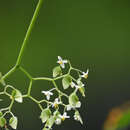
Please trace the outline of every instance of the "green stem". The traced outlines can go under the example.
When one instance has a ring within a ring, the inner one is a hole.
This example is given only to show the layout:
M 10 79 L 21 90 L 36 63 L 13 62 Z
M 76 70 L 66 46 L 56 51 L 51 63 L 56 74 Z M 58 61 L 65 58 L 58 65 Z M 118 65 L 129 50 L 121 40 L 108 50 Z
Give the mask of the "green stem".
M 58 89 L 58 87 L 55 81 L 53 80 L 52 82 L 54 86 L 56 89 L 56 91 L 60 94 L 58 95 L 64 96 L 68 98 L 69 96 Z
M 21 48 L 19 55 L 16 62 L 16 66 L 19 66 L 21 62 L 25 48 L 27 44 L 27 40 L 28 41 L 33 28 L 35 24 L 36 20 L 38 16 L 38 14 L 42 5 L 42 4 L 44 0 L 39 0 L 39 2 L 38 3 L 35 11 L 31 21 L 26 34 Z
M 33 82 L 31 79 L 28 90 L 27 95 L 30 96 L 32 86 L 32 82 Z
M 69 75 L 67 74 L 69 73 L 65 74 L 61 76 L 55 78 L 52 80 L 58 80 L 63 78 Z
M 39 104 L 39 101 L 32 97 L 33 96 L 28 96 L 31 100 L 38 104 Z
M 2 81 L 3 80 L 5 79 L 15 71 L 17 67 L 15 65 L 11 70 L 2 77 Z
M 43 77 L 39 77 L 37 78 L 33 78 L 33 80 L 43 80 L 52 81 L 54 79 L 51 78 Z
M 32 76 L 23 68 L 20 66 L 20 70 L 31 80 L 32 80 Z
M 9 111 L 11 111 L 14 101 L 14 100 L 13 98 L 9 107 Z
M 41 110 L 43 110 L 42 106 L 37 99 L 33 98 L 32 96 L 28 96 L 31 100 L 37 104 Z

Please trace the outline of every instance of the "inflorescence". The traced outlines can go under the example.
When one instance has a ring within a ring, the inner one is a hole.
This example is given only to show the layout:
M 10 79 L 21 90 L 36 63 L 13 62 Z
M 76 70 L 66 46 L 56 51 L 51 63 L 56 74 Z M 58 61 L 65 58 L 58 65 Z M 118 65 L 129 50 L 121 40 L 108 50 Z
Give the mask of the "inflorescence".
M 5 108 L 0 108 L 0 126 L 1 128 L 5 128 L 6 130 L 10 127 L 14 129 L 17 129 L 18 119 L 14 114 L 12 111 L 12 107 L 13 107 L 15 101 L 19 103 L 23 103 L 23 98 L 29 98 L 36 103 L 39 107 L 41 111 L 40 119 L 44 125 L 44 126 L 43 130 L 50 130 L 54 124 L 59 125 L 66 119 L 70 118 L 70 117 L 67 112 L 70 111 L 74 111 L 74 120 L 78 120 L 82 125 L 83 123 L 82 119 L 78 110 L 81 106 L 81 103 L 78 96 L 77 92 L 80 92 L 83 97 L 85 97 L 85 86 L 82 80 L 83 78 L 86 79 L 88 78 L 88 74 L 89 70 L 86 71 L 88 72 L 83 72 L 78 69 L 72 67 L 72 66 L 69 60 L 63 60 L 59 55 L 57 63 L 60 64 L 54 68 L 53 71 L 53 78 L 42 77 L 34 78 L 23 68 L 20 66 L 16 68 L 19 69 L 30 79 L 30 83 L 28 89 L 27 94 L 23 95 L 20 91 L 13 86 L 6 83 L 1 73 L 0 76 L 0 83 L 4 86 L 4 90 L 0 93 L 0 95 L 4 95 L 8 96 L 11 100 L 11 102 L 9 106 Z M 53 88 L 47 91 L 42 91 L 41 93 L 46 96 L 46 99 L 40 100 L 40 101 L 31 96 L 31 92 L 33 81 L 43 80 L 48 81 L 53 83 Z M 72 93 L 68 94 L 62 91 L 60 87 L 59 88 L 56 82 L 57 80 L 61 80 L 62 84 L 62 88 L 65 90 L 70 89 L 72 89 Z M 74 76 L 70 73 L 73 71 L 77 72 L 78 78 L 74 78 Z M 58 96 L 52 101 L 51 99 L 52 97 L 56 92 Z M 69 66 L 68 70 L 66 74 L 63 72 L 67 65 Z M 62 101 L 62 97 L 66 98 L 68 103 L 65 104 L 63 100 Z M 7 114 L 11 116 L 9 120 L 5 119 Z M 43 109 L 42 103 L 46 104 Z M 12 89 L 10 93 L 9 94 L 8 89 Z M 0 102 L 4 100 L 0 99 Z M 61 112 L 61 108 L 63 108 L 62 110 Z

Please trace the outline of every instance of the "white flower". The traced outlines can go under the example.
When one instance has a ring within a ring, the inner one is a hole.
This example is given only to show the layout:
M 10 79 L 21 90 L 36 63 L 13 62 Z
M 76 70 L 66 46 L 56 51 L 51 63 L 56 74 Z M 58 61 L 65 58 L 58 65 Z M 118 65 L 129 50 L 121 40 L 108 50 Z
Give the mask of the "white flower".
M 81 102 L 79 101 L 77 102 L 75 107 L 78 108 L 82 107 L 81 106 Z
M 50 96 L 54 94 L 53 93 L 49 91 L 42 91 L 42 93 L 46 95 L 47 100 L 50 100 Z
M 77 89 L 80 89 L 82 87 L 78 85 L 75 85 L 76 90 Z
M 88 78 L 88 76 L 89 70 L 88 68 L 86 73 L 84 72 L 83 71 L 83 75 L 80 76 L 86 79 Z
M 82 87 L 84 87 L 84 84 L 80 81 L 82 80 L 78 79 L 77 82 L 78 85 Z
M 60 103 L 61 105 L 61 101 L 59 101 L 59 97 L 58 99 L 57 97 L 52 105 L 52 107 L 53 107 L 57 108 Z
M 79 85 L 75 85 L 76 89 L 79 89 L 85 86 L 80 80 L 79 78 L 77 81 L 77 84 Z
M 61 124 L 61 120 L 62 119 L 58 118 L 55 120 L 55 124 L 60 125 Z
M 73 82 L 70 83 L 72 84 L 70 84 L 72 88 L 73 88 L 77 85 Z
M 79 115 L 74 115 L 74 119 L 78 121 L 79 119 Z
M 67 105 L 67 109 L 66 107 L 67 111 L 69 111 L 73 108 L 72 107 L 71 105 Z
M 82 119 L 78 111 L 76 111 L 74 116 L 74 120 L 79 121 L 82 125 L 83 123 Z
M 81 107 L 81 103 L 82 102 L 78 101 L 75 106 L 69 105 L 71 104 L 67 105 L 66 110 L 69 111 L 72 109 L 79 108 Z
M 74 119 L 77 121 L 81 120 L 80 119 L 80 116 L 78 115 L 74 115 Z
M 63 115 L 59 115 L 59 116 L 62 120 L 63 121 L 68 118 L 70 118 L 70 116 L 67 116 L 67 113 L 65 111 Z
M 58 56 L 58 60 L 57 63 L 59 63 L 62 68 L 65 68 L 65 63 L 69 62 L 67 60 L 63 60 L 60 56 Z

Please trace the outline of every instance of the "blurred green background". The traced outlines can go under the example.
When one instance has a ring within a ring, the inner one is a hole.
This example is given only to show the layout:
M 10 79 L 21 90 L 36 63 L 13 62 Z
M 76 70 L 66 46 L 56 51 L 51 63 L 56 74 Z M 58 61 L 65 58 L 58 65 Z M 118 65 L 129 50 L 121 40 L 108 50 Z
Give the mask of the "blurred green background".
M 84 126 L 82 127 L 79 123 L 72 120 L 66 121 L 63 125 L 53 128 L 57 130 L 73 129 L 80 130 L 101 130 L 105 119 L 110 109 L 130 99 L 130 68 L 129 70 L 130 62 L 130 22 L 130 1 L 128 0 L 77 0 L 45 0 L 44 6 L 42 8 L 25 52 L 22 62 L 23 67 L 31 73 L 34 77 L 39 76 L 51 76 L 53 67 L 56 66 L 57 57 L 58 55 L 70 59 L 74 66 L 83 70 L 85 72 L 88 67 L 90 70 L 87 86 L 88 87 L 87 98 L 83 100 L 82 108 L 80 111 L 84 121 Z M 38 0 L 1 0 L 0 3 L 0 71 L 4 74 L 14 65 L 17 57 L 28 26 Z M 41 122 L 38 117 L 40 113 L 39 108 L 29 100 L 25 100 L 24 105 L 18 104 L 13 108 L 20 121 L 18 130 L 34 130 L 42 128 Z M 19 71 L 10 76 L 7 82 L 15 86 L 25 94 L 29 82 L 23 74 Z M 33 85 L 33 95 L 40 99 L 42 90 L 49 87 L 43 82 L 39 82 Z

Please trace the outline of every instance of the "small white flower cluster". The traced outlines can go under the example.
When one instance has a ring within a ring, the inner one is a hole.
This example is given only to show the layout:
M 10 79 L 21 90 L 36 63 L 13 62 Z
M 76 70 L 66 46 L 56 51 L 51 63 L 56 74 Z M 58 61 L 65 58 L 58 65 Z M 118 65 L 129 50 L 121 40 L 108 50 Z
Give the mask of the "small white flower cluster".
M 54 124 L 60 125 L 65 119 L 69 119 L 70 117 L 69 115 L 68 117 L 67 111 L 71 111 L 71 110 L 75 111 L 74 118 L 74 120 L 79 121 L 82 125 L 83 123 L 82 119 L 77 109 L 81 107 L 81 102 L 80 102 L 78 97 L 76 93 L 77 93 L 78 89 L 81 92 L 82 96 L 85 96 L 85 85 L 82 81 L 82 77 L 83 78 L 87 79 L 88 77 L 89 70 L 87 68 L 87 72 L 83 72 L 77 69 L 75 69 L 71 66 L 69 72 L 67 76 L 63 74 L 61 69 L 65 69 L 65 64 L 69 63 L 69 65 L 71 65 L 67 59 L 66 61 L 59 56 L 58 55 L 58 59 L 57 63 L 61 66 L 54 67 L 56 68 L 53 70 L 53 77 L 57 77 L 59 75 L 62 80 L 63 88 L 66 89 L 68 89 L 70 85 L 73 90 L 74 88 L 74 92 L 73 92 L 69 95 L 67 95 L 59 90 L 58 87 L 55 88 L 48 91 L 42 91 L 42 93 L 46 96 L 46 100 L 47 98 L 49 104 L 50 104 L 48 108 L 45 108 L 50 110 L 48 110 L 49 112 L 47 113 L 51 113 L 51 111 L 50 109 L 54 108 L 55 110 L 56 111 L 52 114 L 48 115 L 48 120 L 46 120 L 45 128 L 42 130 L 50 130 L 52 128 L 52 124 L 56 123 Z M 79 75 L 79 77 L 80 78 L 76 79 L 70 75 L 70 73 L 71 69 L 77 71 Z M 52 103 L 51 99 L 51 95 L 52 96 L 55 94 L 51 91 L 56 90 L 56 92 L 58 88 L 59 97 L 55 98 L 55 99 Z M 60 97 L 61 97 L 64 96 L 67 98 L 68 98 L 69 104 L 65 104 L 62 102 Z M 62 114 L 58 111 L 60 106 L 64 106 L 65 107 L 64 110 L 63 114 Z M 43 113 L 41 114 L 45 116 L 47 114 L 43 114 Z M 42 115 L 41 117 L 40 115 L 41 119 L 43 119 Z M 49 122 L 51 119 L 51 123 Z M 57 79 L 59 79 L 58 77 Z
M 31 77 L 24 69 L 23 72 L 31 79 L 29 87 L 27 94 L 23 95 L 22 94 L 21 92 L 14 87 L 10 85 L 6 85 L 3 79 L 2 80 L 2 75 L 0 72 L 0 83 L 5 87 L 3 92 L 0 92 L 0 96 L 1 95 L 5 94 L 7 96 L 11 99 L 11 103 L 10 103 L 9 107 L 0 109 L 0 127 L 4 128 L 7 126 L 7 122 L 5 118 L 4 119 L 5 115 L 9 113 L 12 116 L 9 121 L 9 125 L 14 129 L 17 129 L 18 120 L 16 116 L 14 116 L 11 110 L 12 107 L 14 102 L 15 101 L 19 103 L 23 103 L 23 98 L 25 97 L 29 98 L 33 101 L 38 104 L 38 105 L 42 111 L 40 117 L 40 118 L 42 121 L 42 123 L 45 123 L 44 126 L 43 130 L 51 130 L 54 124 L 59 125 L 64 121 L 67 119 L 71 118 L 70 117 L 67 112 L 69 111 L 73 111 L 75 112 L 73 118 L 75 119 L 73 120 L 79 121 L 82 125 L 83 123 L 82 119 L 78 110 L 81 106 L 81 101 L 79 100 L 78 93 L 85 97 L 85 84 L 84 84 L 82 79 L 84 78 L 87 79 L 88 77 L 89 70 L 87 68 L 87 72 L 83 72 L 79 70 L 72 67 L 69 61 L 70 60 L 65 60 L 58 56 L 58 60 L 57 63 L 60 64 L 53 69 L 53 78 L 45 78 L 47 77 L 35 78 Z M 33 97 L 31 95 L 32 81 L 34 80 L 46 80 L 52 83 L 54 87 L 52 89 L 45 91 L 46 90 L 40 92 L 45 96 L 46 99 L 39 101 Z M 70 94 L 66 94 L 66 92 L 61 91 L 62 89 L 57 86 L 56 80 L 62 80 L 62 83 L 61 88 L 62 86 L 64 90 L 70 89 L 68 88 L 72 89 L 72 92 Z M 78 76 L 78 78 L 74 78 L 74 77 L 71 73 L 72 70 L 77 72 Z M 68 64 L 69 65 L 69 69 L 67 73 L 65 73 L 65 68 L 67 65 Z M 67 99 L 68 103 L 64 103 L 64 99 L 62 102 L 62 97 L 68 98 Z M 47 108 L 43 109 L 42 102 L 46 103 Z M 53 100 L 52 96 L 55 96 L 55 92 L 59 95 L 54 99 Z M 13 90 L 12 91 L 10 94 L 7 90 L 8 88 Z M 60 112 L 62 110 L 61 107 L 64 108 L 64 111 Z M 0 99 L 1 102 L 3 100 L 1 99 Z M 64 72 L 63 70 L 64 68 Z

